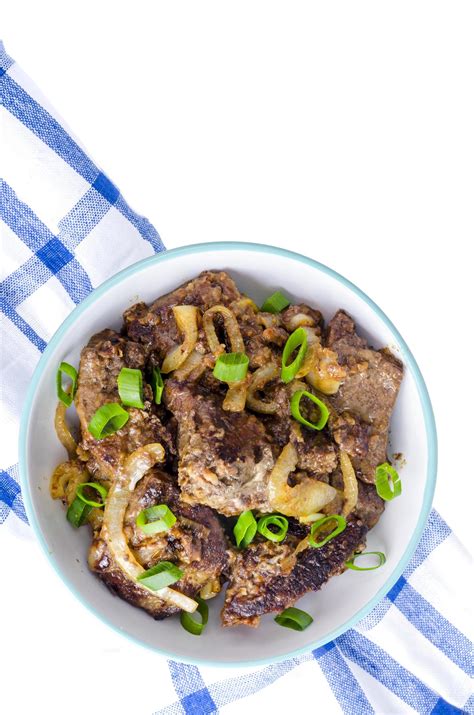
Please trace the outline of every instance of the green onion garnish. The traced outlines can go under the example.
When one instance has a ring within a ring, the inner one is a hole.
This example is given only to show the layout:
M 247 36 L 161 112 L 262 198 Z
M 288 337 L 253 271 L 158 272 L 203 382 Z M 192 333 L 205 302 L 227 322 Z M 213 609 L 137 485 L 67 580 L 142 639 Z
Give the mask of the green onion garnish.
M 237 547 L 242 548 L 246 548 L 251 543 L 255 536 L 257 531 L 257 523 L 251 510 L 249 510 L 242 513 L 239 517 L 234 527 L 233 531 Z
M 88 429 L 91 434 L 96 440 L 100 440 L 114 433 L 123 427 L 127 422 L 129 418 L 128 412 L 121 407 L 118 403 L 106 403 L 96 411 L 88 425 Z
M 143 509 L 138 515 L 136 519 L 136 523 L 144 533 L 149 535 L 169 530 L 176 522 L 176 517 L 167 505 L 162 504 Z
M 386 560 L 385 554 L 382 552 L 361 552 L 363 553 L 354 554 L 354 556 L 349 560 L 345 564 L 347 568 L 357 571 L 366 571 L 375 570 L 385 564 Z M 355 562 L 359 557 L 376 556 L 378 557 L 378 562 L 376 565 L 364 567 L 355 565 Z
M 194 600 L 198 602 L 198 607 L 195 612 L 199 614 L 201 618 L 201 622 L 195 620 L 190 613 L 183 611 L 181 612 L 180 621 L 183 628 L 191 634 L 199 636 L 203 631 L 208 621 L 209 608 L 205 600 L 195 596 Z
M 152 386 L 154 398 L 156 404 L 161 404 L 162 395 L 164 387 L 164 384 L 160 370 L 158 367 L 154 367 L 152 373 Z
M 162 561 L 153 567 L 147 570 L 138 576 L 137 579 L 141 584 L 154 591 L 159 590 L 176 582 L 183 576 L 183 571 L 181 570 L 172 563 L 167 561 Z
M 300 609 L 293 607 L 289 607 L 274 618 L 275 622 L 284 627 L 299 631 L 303 631 L 313 622 L 313 618 L 306 612 Z
M 86 520 L 89 514 L 92 510 L 92 507 L 83 502 L 82 500 L 76 497 L 68 508 L 66 516 L 68 521 L 76 528 L 80 527 Z
M 402 490 L 402 486 L 400 478 L 396 470 L 387 462 L 376 466 L 375 479 L 376 489 L 379 496 L 384 500 L 389 501 L 401 494 Z
M 118 389 L 121 400 L 124 405 L 139 408 L 144 408 L 143 395 L 143 379 L 141 370 L 123 367 L 120 372 L 117 379 Z
M 309 428 L 316 430 L 322 430 L 328 421 L 329 415 L 329 411 L 325 403 L 317 397 L 308 391 L 304 390 L 297 390 L 291 397 L 290 407 L 292 416 L 302 424 Z M 319 419 L 315 424 L 307 420 L 301 415 L 300 408 L 300 402 L 303 397 L 306 397 L 318 406 L 320 413 Z
M 278 515 L 268 515 L 260 518 L 257 525 L 257 529 L 259 533 L 272 542 L 279 542 L 283 541 L 288 530 L 288 521 L 284 516 Z M 269 526 L 275 526 L 278 530 L 277 532 L 270 530 Z
M 330 515 L 320 519 L 312 524 L 308 541 L 311 547 L 316 548 L 320 548 L 345 530 L 347 523 L 345 518 L 339 515 Z M 316 541 L 314 537 L 322 528 L 324 526 L 332 521 L 336 521 L 336 527 L 327 536 L 323 537 L 321 541 Z
M 78 375 L 77 371 L 73 366 L 66 362 L 61 362 L 57 371 L 56 377 L 57 391 L 57 395 L 60 401 L 68 407 L 71 405 L 77 389 L 77 379 Z M 62 383 L 62 372 L 72 379 L 72 384 L 70 392 L 68 393 L 64 391 Z
M 224 353 L 217 358 L 213 372 L 214 377 L 223 382 L 227 383 L 240 381 L 244 379 L 247 373 L 249 362 L 248 356 L 243 353 Z
M 78 485 L 76 492 L 76 497 L 80 500 L 85 504 L 91 506 L 89 507 L 101 508 L 105 506 L 105 501 L 108 493 L 108 489 L 100 484 L 96 482 L 92 482 L 88 483 L 82 483 Z M 93 501 L 87 498 L 84 494 L 84 487 L 88 487 L 97 491 L 102 498 L 102 502 Z
M 278 313 L 290 305 L 290 301 L 279 291 L 277 291 L 266 299 L 261 308 L 261 311 L 265 312 L 274 313 Z
M 302 365 L 307 349 L 307 336 L 306 331 L 302 328 L 297 328 L 288 338 L 284 347 L 282 357 L 282 361 L 281 378 L 284 383 L 288 383 L 292 381 Z M 289 364 L 287 364 L 292 354 L 298 347 L 299 348 L 295 359 Z

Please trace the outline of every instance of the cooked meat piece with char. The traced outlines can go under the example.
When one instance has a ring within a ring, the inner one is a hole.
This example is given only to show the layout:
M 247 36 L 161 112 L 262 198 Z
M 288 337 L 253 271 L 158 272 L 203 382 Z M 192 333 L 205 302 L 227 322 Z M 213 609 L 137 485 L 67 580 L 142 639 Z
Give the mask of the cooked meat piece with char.
M 148 306 L 144 303 L 139 303 L 133 306 L 124 313 L 124 328 L 129 338 L 143 345 L 146 353 L 154 352 L 158 361 L 162 361 L 167 353 L 174 347 L 182 342 L 173 313 L 172 308 L 178 305 L 193 305 L 200 308 L 203 312 L 215 305 L 220 304 L 228 306 L 234 301 L 240 300 L 241 296 L 232 278 L 225 272 L 205 271 L 196 278 L 184 284 L 175 290 L 161 297 Z M 200 340 L 204 337 L 201 331 Z
M 385 508 L 385 501 L 378 495 L 374 485 L 366 483 L 362 480 L 358 480 L 358 502 L 352 514 L 362 521 L 367 526 L 369 530 L 373 528 L 380 518 Z
M 144 382 L 144 409 L 126 408 L 130 418 L 121 430 L 101 440 L 95 440 L 88 430 L 88 425 L 95 412 L 103 405 L 110 402 L 120 402 L 117 384 L 117 377 L 122 367 L 144 369 L 145 359 L 143 347 L 136 343 L 128 341 L 113 330 L 105 330 L 93 336 L 81 354 L 75 403 L 80 420 L 82 439 L 79 450 L 81 459 L 86 460 L 89 472 L 95 477 L 105 481 L 112 481 L 117 473 L 118 466 L 125 456 L 140 447 L 153 442 L 161 442 L 169 458 L 176 454 L 171 433 L 162 423 L 154 405 L 151 387 Z
M 124 522 L 124 534 L 138 561 L 146 569 L 164 560 L 173 562 L 185 572 L 183 578 L 171 587 L 192 598 L 197 595 L 204 584 L 220 577 L 227 564 L 226 540 L 217 516 L 206 506 L 191 506 L 180 501 L 178 489 L 174 486 L 169 476 L 157 469 L 153 469 L 140 481 L 134 491 L 126 512 Z M 130 603 L 147 611 L 157 620 L 175 613 L 180 610 L 162 601 L 162 606 L 156 607 L 156 595 L 150 596 L 124 575 L 110 555 L 105 542 L 100 535 L 94 539 L 89 554 L 89 564 L 111 590 Z M 175 525 L 168 531 L 149 536 L 143 533 L 136 524 L 136 517 L 143 508 L 166 503 L 177 518 Z
M 234 551 L 229 585 L 226 592 L 225 603 L 221 614 L 223 626 L 246 625 L 257 626 L 261 615 L 272 612 L 280 612 L 292 605 L 307 592 L 319 590 L 331 577 L 344 571 L 346 560 L 364 543 L 367 528 L 360 520 L 350 518 L 344 531 L 321 548 L 307 548 L 297 554 L 295 565 L 291 569 L 291 559 L 296 543 L 275 543 L 268 541 L 254 542 L 242 551 Z
M 328 325 L 326 340 L 326 345 L 338 355 L 339 362 L 348 367 L 349 373 L 341 385 L 337 393 L 328 398 L 333 407 L 339 415 L 345 415 L 344 424 L 340 420 L 336 420 L 333 435 L 336 442 L 349 452 L 358 476 L 368 483 L 375 483 L 375 467 L 386 460 L 388 434 L 391 415 L 403 376 L 403 365 L 387 350 L 375 350 L 369 347 L 366 340 L 356 334 L 354 321 L 344 311 L 339 310 Z
M 256 417 L 248 412 L 225 412 L 222 407 L 222 396 L 207 390 L 203 385 L 185 383 L 168 378 L 165 389 L 165 403 L 178 421 L 179 483 L 183 501 L 193 504 L 203 503 L 228 516 L 236 515 L 248 509 L 270 510 L 267 491 L 268 475 L 274 464 L 271 443 L 263 425 Z

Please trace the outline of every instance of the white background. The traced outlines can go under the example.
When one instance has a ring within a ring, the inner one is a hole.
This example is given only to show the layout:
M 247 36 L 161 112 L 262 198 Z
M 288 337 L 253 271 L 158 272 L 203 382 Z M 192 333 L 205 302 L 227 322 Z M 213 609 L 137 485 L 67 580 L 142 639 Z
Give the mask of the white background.
M 7 49 L 44 92 L 97 162 L 116 183 L 129 203 L 152 221 L 168 248 L 194 242 L 235 239 L 271 243 L 305 253 L 336 269 L 364 289 L 394 321 L 416 356 L 432 397 L 439 434 L 439 476 L 434 505 L 467 544 L 471 531 L 474 470 L 472 297 L 473 268 L 467 252 L 473 236 L 474 104 L 473 100 L 474 18 L 472 2 L 247 2 L 120 2 L 66 2 L 13 0 L 1 8 L 0 32 Z M 23 659 L 37 687 L 53 666 L 37 646 L 19 646 L 11 641 L 12 657 Z M 68 642 L 58 623 L 53 625 L 36 613 L 35 634 L 58 655 Z M 88 663 L 88 644 L 77 635 L 77 647 L 84 666 Z M 76 662 L 70 683 L 85 682 Z M 112 660 L 119 638 L 109 636 Z M 105 639 L 105 627 L 92 622 Z M 93 668 L 100 677 L 100 663 Z

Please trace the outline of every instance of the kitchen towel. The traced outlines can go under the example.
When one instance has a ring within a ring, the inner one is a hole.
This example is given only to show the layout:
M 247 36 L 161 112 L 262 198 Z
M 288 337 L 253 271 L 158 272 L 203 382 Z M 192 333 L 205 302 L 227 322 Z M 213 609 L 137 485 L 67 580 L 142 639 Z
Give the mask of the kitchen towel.
M 27 523 L 18 478 L 16 443 L 21 406 L 33 370 L 50 337 L 71 310 L 104 280 L 129 264 L 165 249 L 155 228 L 130 208 L 112 181 L 98 168 L 39 91 L 0 45 L 0 88 L 2 103 L 2 129 L 0 161 L 1 297 L 2 320 L 0 408 L 4 441 L 0 469 L 0 544 L 2 549 L 13 549 L 17 537 L 16 520 Z M 418 549 L 402 577 L 372 612 L 344 635 L 305 655 L 268 666 L 227 670 L 187 665 L 148 654 L 156 659 L 156 680 L 161 683 L 154 712 L 168 715 L 240 712 L 242 706 L 250 713 L 278 705 L 282 690 L 295 692 L 295 704 L 314 703 L 328 712 L 342 712 L 357 715 L 368 713 L 443 713 L 474 712 L 474 698 L 471 687 L 472 647 L 469 637 L 469 613 L 460 578 L 471 569 L 468 554 L 436 511 L 432 511 Z

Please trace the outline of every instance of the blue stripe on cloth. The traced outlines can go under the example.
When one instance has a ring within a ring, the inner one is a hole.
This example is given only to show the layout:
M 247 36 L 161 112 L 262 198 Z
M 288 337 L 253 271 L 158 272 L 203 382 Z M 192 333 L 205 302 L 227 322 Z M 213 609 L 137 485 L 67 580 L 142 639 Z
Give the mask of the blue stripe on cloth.
M 84 238 L 88 236 L 94 228 L 110 209 L 110 205 L 108 201 L 94 189 L 91 187 L 79 200 L 75 206 L 59 222 L 59 238 L 70 251 L 74 250 Z
M 113 205 L 117 200 L 119 196 L 119 191 L 106 175 L 100 172 L 94 181 L 92 187 L 106 199 L 109 203 Z
M 24 522 L 28 523 L 21 494 L 20 487 L 16 478 L 18 471 L 18 466 L 16 465 L 5 471 L 0 471 L 0 524 L 4 522 L 11 510 Z
M 14 64 L 14 60 L 6 53 L 3 42 L 0 39 L 0 77 Z
M 438 700 L 439 696 L 415 676 L 398 663 L 381 648 L 361 634 L 353 630 L 351 630 L 337 638 L 335 642 L 343 654 L 363 669 L 421 715 L 429 715 Z
M 0 97 L 6 109 L 20 121 L 43 142 L 52 149 L 69 165 L 87 181 L 92 184 L 98 175 L 98 171 L 95 165 L 79 146 L 63 128 L 55 118 L 51 115 L 6 73 L 0 83 Z
M 333 641 L 318 648 L 313 651 L 313 656 L 317 661 L 331 688 L 343 712 L 349 715 L 356 713 L 359 715 L 373 715 L 374 711 L 361 687 Z
M 474 694 L 470 696 L 470 697 L 464 706 L 464 712 L 468 713 L 469 715 L 473 715 L 474 713 Z
M 168 661 L 168 665 L 174 687 L 178 695 L 182 707 L 186 715 L 210 715 L 217 712 L 217 708 L 207 688 L 197 667 L 172 661 Z
M 4 221 L 11 229 L 35 254 L 6 278 L 0 286 L 2 299 L 15 308 L 31 295 L 54 274 L 76 305 L 82 301 L 92 289 L 89 277 L 81 265 L 63 244 L 34 213 L 27 205 L 20 201 L 13 190 L 6 182 L 2 181 L 0 187 L 0 213 Z
M 120 212 L 139 232 L 143 239 L 149 242 L 157 253 L 165 249 L 156 230 L 149 221 L 133 212 L 110 180 L 100 171 L 79 146 L 50 114 L 9 77 L 5 75 L 0 85 L 0 97 L 7 109 L 40 139 L 54 151 L 88 182 L 110 203 L 115 205 Z
M 15 310 L 6 302 L 2 300 L 0 303 L 0 308 L 2 311 L 9 319 L 30 341 L 40 352 L 44 351 L 47 344 Z
M 437 702 L 430 715 L 455 715 L 456 713 L 461 714 L 470 711 L 463 710 L 456 707 L 447 702 L 443 698 L 439 698 Z
M 387 596 L 397 607 L 414 627 L 459 667 L 469 675 L 472 675 L 472 648 L 469 639 L 465 636 L 443 616 L 412 586 L 402 576 Z
M 419 544 L 412 558 L 404 572 L 405 576 L 410 575 L 424 562 L 432 552 L 437 547 L 452 533 L 450 529 L 444 521 L 436 511 L 432 509 L 428 519 Z M 383 618 L 391 607 L 392 601 L 384 597 L 367 616 L 360 621 L 357 627 L 359 631 L 369 630 L 376 626 Z M 395 584 L 394 589 L 398 588 Z

